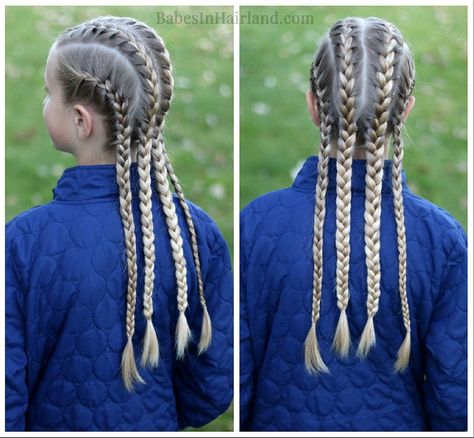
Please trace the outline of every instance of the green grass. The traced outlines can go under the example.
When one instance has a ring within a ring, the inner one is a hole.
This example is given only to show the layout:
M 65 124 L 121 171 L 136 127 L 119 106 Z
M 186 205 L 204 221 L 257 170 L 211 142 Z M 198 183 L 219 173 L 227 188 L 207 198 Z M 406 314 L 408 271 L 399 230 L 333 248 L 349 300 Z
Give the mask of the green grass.
M 277 10 L 279 19 L 287 15 L 311 16 L 313 24 L 280 25 L 264 24 L 245 24 L 240 27 L 241 97 L 241 142 L 240 146 L 241 168 L 241 201 L 242 207 L 259 195 L 291 184 L 291 170 L 308 156 L 317 154 L 319 143 L 319 132 L 311 122 L 307 113 L 304 93 L 308 88 L 309 68 L 319 41 L 337 19 L 349 16 L 377 16 L 394 23 L 401 31 L 414 53 L 416 66 L 415 106 L 408 120 L 405 135 L 406 149 L 404 163 L 408 184 L 413 191 L 444 208 L 454 215 L 463 226 L 467 227 L 467 7 L 381 7 L 241 7 L 241 14 L 273 14 Z
M 233 145 L 233 34 L 232 25 L 188 25 L 156 24 L 156 13 L 160 11 L 171 12 L 178 9 L 181 14 L 222 10 L 231 13 L 232 8 L 200 8 L 117 7 L 6 7 L 6 135 L 6 220 L 35 205 L 43 204 L 51 200 L 51 192 L 64 168 L 76 165 L 73 157 L 55 150 L 49 138 L 42 119 L 43 81 L 45 63 L 51 45 L 57 35 L 66 28 L 88 19 L 102 15 L 132 16 L 154 27 L 164 39 L 171 54 L 175 80 L 175 93 L 166 128 L 167 147 L 188 198 L 199 205 L 214 218 L 227 241 L 232 255 L 233 197 L 232 149 Z M 233 430 L 232 410 L 230 410 L 202 430 Z

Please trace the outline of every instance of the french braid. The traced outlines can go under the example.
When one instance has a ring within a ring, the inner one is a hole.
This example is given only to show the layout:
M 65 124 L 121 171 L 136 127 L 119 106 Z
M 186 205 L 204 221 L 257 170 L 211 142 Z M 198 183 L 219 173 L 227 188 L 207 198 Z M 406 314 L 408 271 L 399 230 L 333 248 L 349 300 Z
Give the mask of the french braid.
M 406 269 L 407 257 L 406 233 L 404 220 L 402 174 L 403 144 L 401 134 L 405 109 L 414 85 L 414 69 L 413 58 L 399 31 L 391 24 L 376 18 L 365 19 L 350 17 L 334 24 L 328 36 L 322 42 L 312 66 L 310 80 L 312 92 L 318 104 L 321 140 L 317 179 L 313 237 L 313 282 L 311 327 L 305 342 L 305 362 L 308 372 L 327 371 L 318 348 L 316 333 L 316 324 L 320 316 L 323 271 L 322 232 L 325 216 L 324 202 L 327 186 L 327 164 L 330 149 L 334 147 L 337 151 L 336 202 L 336 250 L 337 254 L 336 277 L 337 304 L 340 312 L 332 348 L 342 357 L 347 356 L 350 348 L 350 336 L 346 309 L 349 301 L 350 220 L 351 202 L 351 173 L 353 153 L 356 147 L 364 148 L 366 156 L 366 193 L 364 219 L 364 227 L 368 293 L 367 300 L 367 319 L 357 350 L 358 356 L 365 357 L 375 343 L 374 319 L 379 307 L 381 270 L 380 261 L 380 231 L 384 151 L 387 135 L 393 134 L 394 159 L 392 165 L 392 177 L 393 201 L 397 233 L 399 290 L 405 333 L 405 338 L 399 350 L 394 367 L 395 371 L 403 371 L 408 365 L 411 345 L 411 331 Z
M 319 103 L 319 112 L 321 123 L 320 134 L 321 138 L 321 142 L 318 165 L 318 174 L 315 195 L 315 207 L 313 227 L 314 234 L 313 241 L 313 286 L 311 320 L 311 325 L 305 341 L 305 366 L 309 373 L 328 372 L 328 369 L 321 356 L 317 339 L 317 335 L 316 326 L 320 316 L 321 297 L 322 293 L 323 265 L 323 232 L 325 216 L 325 208 L 327 188 L 329 183 L 328 172 L 329 159 L 331 143 L 331 116 L 329 112 L 329 104 L 327 100 L 327 90 L 321 90 L 316 82 L 318 63 L 311 67 L 311 85 L 318 97 Z
M 337 301 L 340 315 L 333 344 L 336 351 L 344 358 L 348 355 L 350 344 L 350 336 L 346 312 L 349 299 L 350 224 L 351 202 L 351 192 L 352 160 L 354 144 L 356 139 L 355 106 L 353 67 L 352 59 L 353 43 L 352 29 L 344 24 L 340 37 L 340 41 L 337 45 L 340 64 L 339 80 L 340 110 L 339 134 L 337 152 L 337 185 L 336 238 L 337 260 L 336 279 Z
M 390 108 L 393 83 L 392 79 L 394 67 L 396 39 L 392 35 L 391 30 L 387 30 L 385 44 L 379 55 L 380 66 L 381 70 L 376 73 L 377 87 L 377 100 L 375 104 L 375 115 L 372 119 L 372 123 L 367 132 L 366 153 L 367 162 L 366 167 L 366 197 L 364 218 L 365 222 L 365 242 L 368 292 L 367 303 L 367 314 L 368 318 L 358 346 L 358 356 L 365 357 L 375 343 L 375 332 L 373 320 L 378 310 L 380 294 L 380 280 L 381 276 L 380 259 L 380 228 L 381 206 L 381 195 L 383 176 L 384 152 L 384 145 Z

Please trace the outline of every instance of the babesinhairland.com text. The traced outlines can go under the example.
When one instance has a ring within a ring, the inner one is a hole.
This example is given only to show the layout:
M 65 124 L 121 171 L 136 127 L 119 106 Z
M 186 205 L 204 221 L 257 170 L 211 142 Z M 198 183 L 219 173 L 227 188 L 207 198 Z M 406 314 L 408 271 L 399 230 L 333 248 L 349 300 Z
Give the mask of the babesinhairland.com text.
M 300 24 L 309 25 L 313 24 L 313 16 L 306 14 L 280 14 L 278 10 L 271 13 L 258 14 L 250 11 L 230 13 L 222 12 L 204 13 L 204 12 L 188 14 L 184 14 L 176 11 L 170 13 L 160 12 L 155 12 L 156 24 L 160 25 L 165 24 L 190 25 L 203 24 L 207 25 L 230 24 L 254 24 L 258 25 L 273 24 L 278 25 L 287 24 Z

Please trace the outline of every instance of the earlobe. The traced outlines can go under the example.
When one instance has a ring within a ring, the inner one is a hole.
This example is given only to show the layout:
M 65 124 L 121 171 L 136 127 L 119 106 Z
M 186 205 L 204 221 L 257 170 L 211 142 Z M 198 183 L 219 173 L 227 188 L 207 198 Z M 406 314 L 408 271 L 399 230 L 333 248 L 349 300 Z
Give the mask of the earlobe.
M 319 116 L 318 105 L 314 95 L 313 94 L 311 90 L 307 90 L 306 97 L 307 107 L 310 114 L 313 122 L 316 126 L 320 127 L 320 120 Z
M 79 139 L 84 140 L 91 136 L 92 130 L 92 119 L 90 111 L 82 105 L 77 104 L 79 105 L 75 105 L 73 109 L 74 125 L 77 135 Z

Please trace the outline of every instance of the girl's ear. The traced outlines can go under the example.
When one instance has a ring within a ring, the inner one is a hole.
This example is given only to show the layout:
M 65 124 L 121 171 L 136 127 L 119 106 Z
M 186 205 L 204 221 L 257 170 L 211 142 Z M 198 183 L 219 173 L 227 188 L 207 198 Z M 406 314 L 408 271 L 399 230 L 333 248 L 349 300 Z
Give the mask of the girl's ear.
M 92 132 L 92 116 L 89 109 L 82 105 L 78 104 L 73 107 L 73 111 L 74 125 L 78 139 L 85 140 L 91 136 Z
M 319 127 L 320 127 L 320 120 L 319 116 L 318 105 L 316 99 L 311 90 L 308 90 L 306 94 L 306 99 L 308 110 L 315 125 Z
M 403 122 L 405 122 L 409 115 L 411 111 L 415 104 L 415 97 L 412 95 L 411 95 L 408 100 L 407 105 L 405 111 L 403 115 Z

